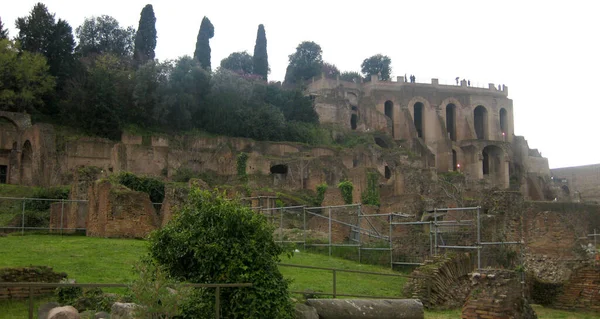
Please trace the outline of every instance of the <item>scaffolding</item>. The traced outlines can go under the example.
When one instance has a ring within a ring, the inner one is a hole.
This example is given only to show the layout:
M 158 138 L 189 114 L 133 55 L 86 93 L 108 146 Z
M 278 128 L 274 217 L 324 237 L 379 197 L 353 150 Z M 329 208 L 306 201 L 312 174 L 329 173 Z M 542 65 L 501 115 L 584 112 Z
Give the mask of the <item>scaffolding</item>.
M 366 213 L 360 204 L 312 207 L 300 206 L 265 208 L 254 208 L 265 216 L 275 228 L 275 241 L 280 244 L 307 251 L 313 251 L 367 263 L 389 264 L 392 269 L 396 266 L 415 266 L 422 265 L 435 256 L 445 255 L 454 251 L 472 251 L 474 258 L 474 269 L 481 269 L 485 267 L 495 267 L 493 260 L 498 258 L 497 253 L 510 251 L 517 258 L 517 249 L 507 247 L 520 246 L 522 242 L 522 234 L 516 234 L 517 240 L 494 240 L 493 229 L 489 232 L 483 232 L 481 207 L 447 208 L 437 208 L 423 218 L 431 220 L 414 221 L 415 216 L 399 213 Z

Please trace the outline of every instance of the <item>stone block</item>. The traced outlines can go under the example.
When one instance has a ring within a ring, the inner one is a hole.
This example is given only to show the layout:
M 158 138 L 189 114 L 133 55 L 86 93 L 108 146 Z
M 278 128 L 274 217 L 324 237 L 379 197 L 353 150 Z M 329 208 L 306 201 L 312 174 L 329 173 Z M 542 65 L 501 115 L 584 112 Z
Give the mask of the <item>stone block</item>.
M 381 300 L 361 299 L 308 299 L 306 304 L 316 309 L 320 319 L 410 319 L 424 319 L 424 310 L 423 305 L 418 299 L 385 299 Z
M 49 313 L 48 314 L 48 319 L 80 319 L 80 316 L 78 312 L 74 307 L 70 306 L 64 306 L 62 307 L 58 307 L 51 309 Z
M 122 303 L 116 302 L 112 305 L 111 310 L 111 319 L 132 319 L 135 317 L 133 317 L 135 309 L 138 305 L 134 303 Z
M 305 304 L 296 304 L 295 307 L 295 318 L 298 319 L 319 319 L 319 316 L 316 309 L 313 307 L 309 306 Z
M 38 307 L 38 319 L 47 319 L 50 311 L 55 308 L 60 307 L 60 304 L 59 304 L 55 302 L 48 302 Z

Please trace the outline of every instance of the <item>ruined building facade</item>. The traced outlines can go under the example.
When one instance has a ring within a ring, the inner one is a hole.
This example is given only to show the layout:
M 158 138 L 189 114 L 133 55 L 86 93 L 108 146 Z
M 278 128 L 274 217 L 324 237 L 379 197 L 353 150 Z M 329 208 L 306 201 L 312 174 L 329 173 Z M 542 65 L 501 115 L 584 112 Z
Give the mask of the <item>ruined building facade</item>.
M 514 134 L 513 103 L 508 97 L 508 87 L 489 84 L 488 88 L 470 87 L 464 79 L 459 85 L 440 85 L 437 79 L 432 79 L 431 83 L 407 83 L 403 77 L 398 77 L 396 81 L 380 81 L 377 76 L 372 76 L 369 82 L 350 82 L 322 77 L 309 83 L 307 91 L 314 97 L 316 108 L 322 124 L 339 125 L 347 129 L 364 132 L 385 131 L 402 147 L 407 147 L 422 157 L 425 165 L 434 168 L 439 172 L 460 171 L 470 182 L 484 182 L 489 185 L 504 189 L 514 186 L 535 199 L 544 199 L 544 185 L 550 176 L 548 161 L 535 150 L 530 150 L 525 139 Z

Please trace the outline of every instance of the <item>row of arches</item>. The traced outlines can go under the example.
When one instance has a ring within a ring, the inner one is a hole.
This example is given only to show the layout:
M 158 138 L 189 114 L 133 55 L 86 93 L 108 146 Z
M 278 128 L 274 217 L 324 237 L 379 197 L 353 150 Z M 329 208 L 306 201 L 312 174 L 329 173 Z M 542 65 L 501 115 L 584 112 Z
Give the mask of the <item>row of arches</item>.
M 473 120 L 476 137 L 476 139 L 485 140 L 490 139 L 489 135 L 488 112 L 486 108 L 482 105 L 478 105 L 473 112 Z M 453 141 L 457 141 L 457 115 L 456 106 L 454 103 L 450 103 L 445 106 L 446 132 L 449 139 Z M 426 123 L 424 113 L 424 104 L 421 102 L 417 102 L 413 104 L 413 122 L 418 138 L 424 138 L 425 134 Z M 499 112 L 499 121 L 501 133 L 504 135 L 508 132 L 508 114 L 505 108 L 501 108 Z M 388 100 L 384 104 L 384 113 L 392 122 L 392 135 L 394 132 L 394 105 L 392 101 Z

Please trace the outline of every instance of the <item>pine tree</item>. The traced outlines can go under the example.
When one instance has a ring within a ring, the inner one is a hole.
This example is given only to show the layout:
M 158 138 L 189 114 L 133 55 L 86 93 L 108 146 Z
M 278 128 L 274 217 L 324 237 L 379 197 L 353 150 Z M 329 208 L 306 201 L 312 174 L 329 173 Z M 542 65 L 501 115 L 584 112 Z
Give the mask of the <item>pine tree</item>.
M 267 41 L 264 27 L 261 23 L 258 28 L 256 41 L 254 49 L 253 62 L 253 73 L 262 77 L 266 82 L 269 71 L 268 59 L 267 50 Z
M 3 23 L 2 22 L 1 17 L 0 19 L 0 40 L 3 39 L 8 39 L 8 30 L 6 29 L 5 28 Z
M 195 50 L 194 57 L 206 71 L 211 71 L 211 50 L 210 46 L 209 41 L 214 35 L 214 27 L 208 18 L 205 16 L 202 21 L 197 38 L 196 48 Z
M 157 34 L 155 24 L 156 20 L 152 4 L 147 4 L 141 12 L 138 29 L 135 38 L 134 60 L 137 66 L 144 64 L 148 61 L 154 59 L 157 40 Z

